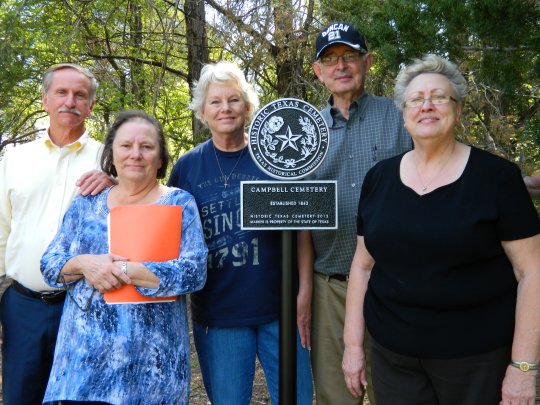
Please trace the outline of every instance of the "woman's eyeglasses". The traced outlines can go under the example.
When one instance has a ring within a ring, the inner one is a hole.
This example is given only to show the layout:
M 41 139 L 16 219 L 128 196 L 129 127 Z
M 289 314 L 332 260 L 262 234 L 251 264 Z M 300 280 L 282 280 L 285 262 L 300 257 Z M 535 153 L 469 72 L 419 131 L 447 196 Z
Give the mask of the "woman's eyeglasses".
M 416 97 L 404 101 L 403 105 L 407 108 L 416 108 L 421 106 L 427 101 L 431 102 L 434 105 L 441 105 L 449 103 L 451 101 L 458 102 L 454 97 L 446 95 L 434 95 L 428 98 Z

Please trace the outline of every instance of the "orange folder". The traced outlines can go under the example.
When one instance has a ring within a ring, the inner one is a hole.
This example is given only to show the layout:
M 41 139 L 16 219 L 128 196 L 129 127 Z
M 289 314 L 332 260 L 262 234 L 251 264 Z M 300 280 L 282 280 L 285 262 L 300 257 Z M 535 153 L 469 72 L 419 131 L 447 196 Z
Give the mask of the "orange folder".
M 180 251 L 182 223 L 182 207 L 167 205 L 125 205 L 111 208 L 109 219 L 109 248 L 111 253 L 126 257 L 129 261 L 138 262 L 161 262 L 178 258 Z M 162 297 L 154 298 L 145 296 L 139 293 L 133 285 L 125 285 L 116 290 L 104 293 L 104 299 L 107 303 L 112 304 L 169 302 L 174 301 L 177 297 Z

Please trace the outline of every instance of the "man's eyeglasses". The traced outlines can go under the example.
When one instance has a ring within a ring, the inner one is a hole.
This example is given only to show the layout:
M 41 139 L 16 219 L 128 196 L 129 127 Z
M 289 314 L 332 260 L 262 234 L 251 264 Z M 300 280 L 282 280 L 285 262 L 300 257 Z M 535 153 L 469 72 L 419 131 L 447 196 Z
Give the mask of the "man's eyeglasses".
M 319 58 L 319 61 L 325 66 L 332 66 L 337 64 L 340 57 L 344 63 L 358 62 L 361 59 L 363 54 L 356 52 L 346 52 L 341 55 L 331 54 L 325 55 Z
M 403 105 L 407 108 L 416 108 L 421 106 L 427 101 L 431 102 L 434 105 L 441 105 L 449 103 L 451 101 L 458 102 L 454 97 L 446 95 L 434 95 L 428 98 L 416 97 L 404 101 Z

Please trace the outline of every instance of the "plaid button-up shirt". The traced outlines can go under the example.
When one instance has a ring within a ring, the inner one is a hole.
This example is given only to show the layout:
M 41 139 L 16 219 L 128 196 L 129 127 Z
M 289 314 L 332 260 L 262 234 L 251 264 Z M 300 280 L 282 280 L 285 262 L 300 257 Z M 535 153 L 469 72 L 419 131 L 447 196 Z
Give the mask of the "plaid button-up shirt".
M 339 274 L 348 274 L 356 246 L 356 221 L 359 198 L 364 177 L 370 168 L 379 161 L 412 149 L 412 140 L 404 127 L 401 113 L 391 99 L 369 95 L 365 93 L 350 105 L 348 120 L 343 117 L 339 110 L 331 107 L 333 98 L 321 113 L 326 121 L 330 130 L 329 147 L 326 158 L 309 179 L 314 180 L 338 180 L 338 230 L 312 230 L 315 253 L 314 270 L 324 275 Z

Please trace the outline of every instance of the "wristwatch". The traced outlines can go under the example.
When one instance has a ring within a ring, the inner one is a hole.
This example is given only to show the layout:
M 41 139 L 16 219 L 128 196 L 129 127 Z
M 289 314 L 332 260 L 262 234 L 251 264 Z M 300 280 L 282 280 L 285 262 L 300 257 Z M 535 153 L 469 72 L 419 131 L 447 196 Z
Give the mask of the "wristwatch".
M 514 361 L 510 361 L 510 365 L 519 369 L 524 372 L 526 372 L 530 370 L 537 370 L 540 368 L 538 363 L 529 363 L 525 361 L 518 362 Z

